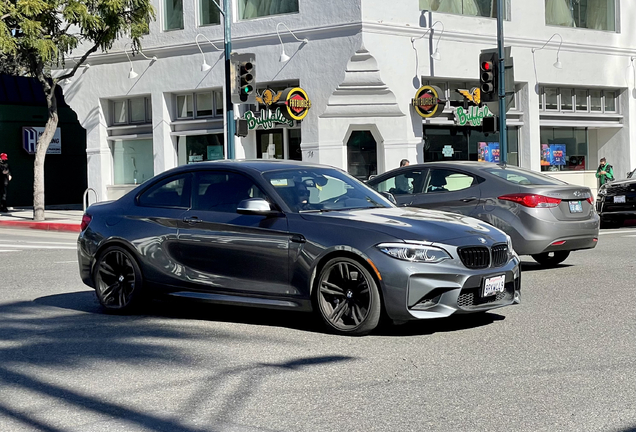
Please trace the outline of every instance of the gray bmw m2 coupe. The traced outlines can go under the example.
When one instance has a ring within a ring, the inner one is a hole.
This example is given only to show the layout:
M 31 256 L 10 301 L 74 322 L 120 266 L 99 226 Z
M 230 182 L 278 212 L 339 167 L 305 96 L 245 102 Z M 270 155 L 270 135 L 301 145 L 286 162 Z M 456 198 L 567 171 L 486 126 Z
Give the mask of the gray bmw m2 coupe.
M 178 167 L 154 177 L 116 201 L 95 204 L 86 209 L 78 242 L 80 275 L 85 283 L 93 288 L 104 310 L 130 312 L 152 296 L 189 298 L 227 304 L 316 312 L 331 331 L 358 336 L 369 333 L 377 326 L 382 315 L 396 321 L 447 317 L 453 314 L 481 312 L 516 303 L 520 298 L 520 260 L 512 249 L 510 237 L 495 227 L 470 217 L 438 211 L 397 207 L 383 196 L 339 169 L 299 161 L 211 161 Z

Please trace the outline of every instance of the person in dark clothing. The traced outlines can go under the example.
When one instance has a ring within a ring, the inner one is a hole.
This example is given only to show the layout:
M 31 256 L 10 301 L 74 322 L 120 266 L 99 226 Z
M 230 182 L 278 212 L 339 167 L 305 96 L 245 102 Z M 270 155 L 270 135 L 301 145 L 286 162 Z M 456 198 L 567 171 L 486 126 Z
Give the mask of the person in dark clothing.
M 12 177 L 10 173 L 8 161 L 8 157 L 6 153 L 1 153 L 0 156 L 0 212 L 8 212 L 7 203 L 7 199 L 8 185 Z

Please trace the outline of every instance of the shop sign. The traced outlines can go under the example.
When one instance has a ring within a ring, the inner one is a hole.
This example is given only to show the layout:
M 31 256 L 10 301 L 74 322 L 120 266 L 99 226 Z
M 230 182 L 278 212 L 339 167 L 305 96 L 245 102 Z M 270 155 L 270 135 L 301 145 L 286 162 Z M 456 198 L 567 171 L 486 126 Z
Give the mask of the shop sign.
M 446 101 L 440 99 L 440 95 L 444 93 L 442 91 L 439 87 L 427 85 L 419 88 L 416 93 L 415 97 L 412 99 L 411 103 L 417 113 L 424 118 L 431 118 L 436 117 L 442 114 Z
M 306 93 L 302 88 L 297 87 L 293 88 L 288 88 L 283 92 L 282 97 L 284 105 L 282 113 L 289 120 L 293 120 L 300 121 L 304 119 L 308 113 L 308 112 L 311 107 L 311 102 Z
M 247 120 L 248 130 L 254 130 L 260 126 L 264 129 L 272 129 L 281 124 L 291 127 L 295 124 L 293 121 L 286 118 L 281 111 L 279 106 L 275 111 L 265 110 L 260 111 L 260 115 L 258 118 L 255 113 L 251 111 L 247 111 L 244 116 L 244 119 Z
M 481 105 L 481 92 L 479 88 L 475 87 L 470 90 L 461 89 L 457 89 L 456 92 L 457 92 L 463 96 L 468 101 L 477 106 Z
M 45 127 L 22 127 L 22 135 L 23 147 L 26 152 L 30 154 L 36 154 L 37 144 L 40 137 L 44 132 Z M 48 148 L 46 154 L 61 154 L 61 129 L 57 128 L 52 138 Z
M 476 106 L 470 106 L 467 111 L 462 107 L 455 107 L 455 121 L 458 126 L 464 126 L 468 124 L 472 126 L 479 126 L 482 124 L 483 118 L 493 116 L 488 107 L 484 105 L 485 106 L 480 107 Z

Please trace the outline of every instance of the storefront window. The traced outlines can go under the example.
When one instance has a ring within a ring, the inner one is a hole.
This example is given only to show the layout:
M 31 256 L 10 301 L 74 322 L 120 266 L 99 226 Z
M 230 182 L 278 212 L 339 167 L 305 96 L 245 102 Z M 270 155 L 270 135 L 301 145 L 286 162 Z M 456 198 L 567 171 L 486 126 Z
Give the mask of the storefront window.
M 375 139 L 370 131 L 353 131 L 347 143 L 347 159 L 348 163 L 347 170 L 351 175 L 361 180 L 367 180 L 372 175 L 377 175 L 377 144 Z
M 239 17 L 243 20 L 256 18 L 265 16 L 299 12 L 298 0 L 239 0 Z
M 204 91 L 206 92 L 184 94 L 176 96 L 176 118 L 181 119 L 204 118 L 202 117 L 221 116 L 223 113 L 223 104 L 222 106 L 223 97 L 220 91 Z
M 151 139 L 140 139 L 138 140 L 117 140 L 112 142 L 111 149 L 113 159 L 114 185 L 135 184 L 142 183 L 154 176 L 153 155 L 153 143 Z
M 563 128 L 541 127 L 540 135 L 541 139 L 541 171 L 562 171 L 583 170 L 588 169 L 588 137 L 587 128 Z
M 180 136 L 178 140 L 178 161 L 179 165 L 207 161 L 224 159 L 224 135 L 220 134 L 195 135 L 187 136 Z
M 200 25 L 216 25 L 220 24 L 220 13 L 218 8 L 213 4 L 216 0 L 200 0 Z
M 615 0 L 545 0 L 545 24 L 572 27 L 611 31 L 616 31 L 616 9 Z
M 183 0 L 164 0 L 164 8 L 165 30 L 171 30 L 182 29 L 184 28 L 183 21 Z
M 196 95 L 197 117 L 208 116 L 212 116 L 214 111 L 212 94 L 210 91 L 205 93 L 201 93 Z
M 420 10 L 428 10 L 436 12 L 455 14 L 459 15 L 474 16 L 489 17 L 496 18 L 497 16 L 498 0 L 419 0 L 419 6 Z M 508 9 L 506 0 L 504 0 L 504 8 Z M 507 15 L 505 19 L 510 19 Z
M 289 135 L 288 141 L 289 143 L 289 159 L 294 160 L 302 160 L 301 141 L 301 129 L 288 129 Z
M 485 134 L 476 128 L 460 127 L 426 126 L 424 130 L 424 162 L 456 160 L 462 160 L 500 162 L 499 153 L 499 134 Z M 518 127 L 508 127 L 508 146 L 507 163 L 511 165 L 518 165 Z
M 146 106 L 144 98 L 135 98 L 130 100 L 130 107 L 131 123 L 140 123 L 146 121 Z

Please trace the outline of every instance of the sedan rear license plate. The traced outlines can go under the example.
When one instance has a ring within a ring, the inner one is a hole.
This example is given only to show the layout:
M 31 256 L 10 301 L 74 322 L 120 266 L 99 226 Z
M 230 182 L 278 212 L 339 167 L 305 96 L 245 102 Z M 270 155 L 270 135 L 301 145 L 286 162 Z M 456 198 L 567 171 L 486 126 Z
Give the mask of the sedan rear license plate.
M 569 204 L 569 208 L 571 213 L 581 213 L 583 212 L 582 205 L 581 201 L 570 201 Z
M 626 201 L 626 199 L 624 195 L 622 196 L 614 196 L 614 203 L 625 203 Z
M 505 275 L 499 275 L 501 276 L 496 276 L 485 279 L 482 293 L 482 297 L 486 297 L 494 295 L 500 292 L 505 292 Z

